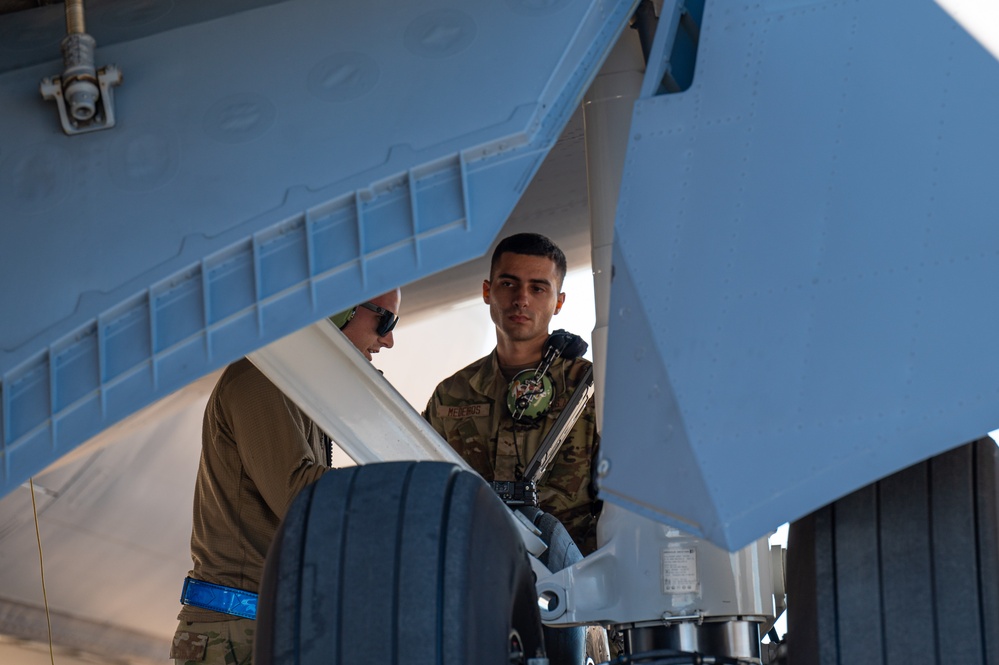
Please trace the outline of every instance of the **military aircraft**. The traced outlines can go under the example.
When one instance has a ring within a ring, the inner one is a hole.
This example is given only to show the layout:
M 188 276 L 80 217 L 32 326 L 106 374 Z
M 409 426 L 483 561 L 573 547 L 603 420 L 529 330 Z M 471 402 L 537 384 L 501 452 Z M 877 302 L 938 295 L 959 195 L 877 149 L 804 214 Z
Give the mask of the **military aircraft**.
M 789 580 L 789 654 L 726 642 L 714 656 L 774 662 L 998 662 L 999 574 L 994 445 L 983 438 L 999 424 L 991 283 L 999 247 L 993 192 L 999 143 L 999 69 L 982 18 L 953 0 L 794 0 L 666 2 L 537 0 L 421 3 L 301 0 L 200 3 L 183 0 L 0 3 L 0 270 L 4 270 L 0 363 L 0 661 L 48 662 L 50 642 L 60 663 L 164 661 L 189 560 L 190 507 L 204 401 L 223 365 L 245 354 L 310 398 L 330 429 L 343 428 L 343 463 L 431 457 L 440 449 L 392 383 L 404 382 L 395 362 L 431 383 L 481 354 L 491 331 L 479 321 L 414 372 L 403 329 L 381 375 L 350 360 L 321 329 L 325 315 L 399 285 L 407 326 L 447 326 L 441 312 L 474 301 L 495 239 L 521 229 L 544 232 L 566 249 L 570 265 L 594 271 L 594 345 L 603 433 L 601 496 L 614 513 L 598 556 L 539 583 L 561 605 L 541 613 L 551 625 L 596 622 L 624 627 L 649 648 L 713 635 L 711 627 L 737 626 L 748 640 L 779 611 L 784 563 L 765 546 L 767 534 L 786 521 L 800 525 L 787 550 L 799 572 Z M 316 342 L 398 425 L 400 450 L 367 458 L 363 431 L 352 429 L 333 386 L 314 387 L 305 359 L 287 355 L 287 338 Z M 700 592 L 683 597 L 622 573 L 620 565 L 663 583 L 670 544 L 629 551 L 625 537 L 650 530 L 698 554 L 681 562 Z M 745 574 L 751 593 L 714 588 L 725 566 Z

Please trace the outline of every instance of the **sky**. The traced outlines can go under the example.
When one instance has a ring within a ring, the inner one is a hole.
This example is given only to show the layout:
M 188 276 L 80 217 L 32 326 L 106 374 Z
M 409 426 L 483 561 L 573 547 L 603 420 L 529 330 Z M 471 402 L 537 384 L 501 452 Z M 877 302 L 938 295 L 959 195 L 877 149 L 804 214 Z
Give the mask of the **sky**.
M 950 14 L 953 19 L 959 23 L 987 49 L 997 58 L 999 58 L 999 4 L 992 0 L 937 0 L 937 4 Z

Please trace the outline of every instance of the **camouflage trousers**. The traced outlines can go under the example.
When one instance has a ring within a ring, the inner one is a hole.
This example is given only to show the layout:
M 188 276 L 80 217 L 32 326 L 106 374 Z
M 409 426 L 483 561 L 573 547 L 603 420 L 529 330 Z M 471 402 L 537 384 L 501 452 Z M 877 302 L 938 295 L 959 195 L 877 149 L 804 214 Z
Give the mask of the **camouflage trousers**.
M 181 621 L 174 636 L 170 656 L 176 665 L 251 665 L 252 661 L 255 626 L 255 620 L 240 618 L 234 618 L 230 620 L 215 622 L 193 622 Z

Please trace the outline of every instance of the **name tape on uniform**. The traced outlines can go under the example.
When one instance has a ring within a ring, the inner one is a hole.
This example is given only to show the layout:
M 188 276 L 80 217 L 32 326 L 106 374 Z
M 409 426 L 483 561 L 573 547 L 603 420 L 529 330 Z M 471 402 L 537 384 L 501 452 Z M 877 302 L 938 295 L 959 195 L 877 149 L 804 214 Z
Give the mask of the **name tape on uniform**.
M 490 414 L 491 406 L 488 402 L 481 404 L 476 404 L 453 406 L 438 405 L 437 412 L 438 417 L 455 419 L 478 416 L 487 416 Z

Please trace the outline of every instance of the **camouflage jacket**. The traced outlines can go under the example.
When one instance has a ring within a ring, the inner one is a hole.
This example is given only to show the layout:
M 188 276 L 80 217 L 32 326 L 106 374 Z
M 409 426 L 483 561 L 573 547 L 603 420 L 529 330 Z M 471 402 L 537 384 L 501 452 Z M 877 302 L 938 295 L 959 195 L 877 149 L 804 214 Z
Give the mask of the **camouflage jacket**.
M 517 472 L 525 469 L 590 364 L 586 359 L 556 360 L 549 370 L 556 390 L 552 409 L 535 423 L 516 425 L 507 406 L 508 383 L 501 373 L 495 349 L 491 354 L 473 363 L 440 383 L 430 399 L 423 415 L 435 430 L 487 481 L 517 480 Z M 539 484 L 539 502 L 542 509 L 558 518 L 566 527 L 585 555 L 595 549 L 595 513 L 597 509 L 592 482 L 592 471 L 598 455 L 599 437 L 596 429 L 594 401 L 592 397 Z

